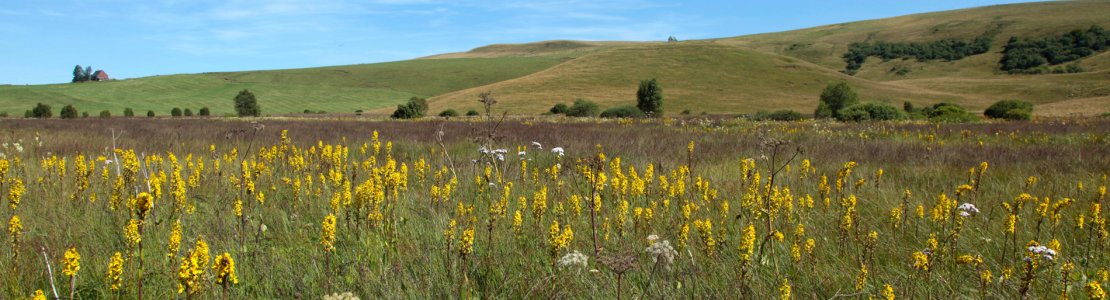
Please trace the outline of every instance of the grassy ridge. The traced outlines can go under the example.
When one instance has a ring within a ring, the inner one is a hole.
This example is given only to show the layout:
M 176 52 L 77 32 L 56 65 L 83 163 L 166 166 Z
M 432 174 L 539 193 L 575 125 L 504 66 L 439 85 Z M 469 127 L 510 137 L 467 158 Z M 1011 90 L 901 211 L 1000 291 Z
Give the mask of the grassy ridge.
M 231 99 L 239 90 L 250 89 L 258 96 L 265 114 L 279 114 L 299 112 L 308 109 L 335 112 L 349 112 L 359 109 L 369 110 L 399 104 L 413 96 L 428 97 L 451 91 L 500 81 L 521 76 L 550 67 L 560 62 L 558 57 L 504 57 L 500 58 L 469 58 L 407 61 L 373 64 L 286 70 L 194 74 L 163 76 L 95 83 L 24 86 L 0 86 L 0 110 L 19 115 L 37 102 L 49 103 L 59 109 L 66 104 L 73 104 L 80 110 L 93 114 L 105 108 L 120 116 L 124 108 L 131 107 L 138 113 L 153 110 L 160 115 L 168 114 L 172 107 L 189 107 L 195 110 L 208 105 L 215 114 L 232 113 Z
M 847 79 L 867 101 L 914 102 L 920 105 L 938 102 L 955 102 L 977 111 L 1000 99 L 1021 99 L 1045 106 L 1034 111 L 1037 115 L 1098 114 L 1106 112 L 1110 91 L 1106 88 L 1110 71 L 1110 52 L 1096 55 L 1075 62 L 1088 72 L 1059 75 L 1010 75 L 997 70 L 1002 47 L 1010 36 L 1040 37 L 1098 25 L 1110 28 L 1110 1 L 1077 1 L 1001 5 L 830 25 L 791 31 L 678 43 L 550 41 L 521 44 L 502 44 L 480 47 L 470 51 L 399 62 L 304 69 L 179 75 L 84 85 L 0 86 L 0 110 L 17 116 L 37 102 L 74 105 L 95 115 L 98 110 L 109 109 L 118 115 L 125 106 L 140 112 L 151 109 L 163 115 L 175 106 L 190 107 L 208 105 L 218 114 L 230 112 L 230 99 L 237 90 L 248 88 L 260 95 L 265 114 L 297 113 L 305 109 L 345 112 L 361 109 L 389 114 L 393 106 L 412 96 L 431 97 L 432 114 L 444 108 L 475 109 L 477 93 L 493 90 L 506 110 L 519 114 L 539 114 L 557 102 L 567 103 L 576 98 L 589 98 L 607 106 L 632 103 L 636 84 L 642 79 L 658 78 L 665 89 L 667 113 L 686 110 L 724 114 L 749 113 L 759 110 L 791 109 L 807 113 L 815 107 L 817 95 L 827 83 Z M 989 31 L 997 31 L 990 52 L 954 61 L 927 61 L 869 58 L 857 75 L 851 77 L 838 73 L 846 66 L 841 57 L 850 43 L 863 41 L 924 42 L 950 38 L 968 40 Z
M 944 95 L 927 91 L 908 91 L 891 88 L 876 83 L 847 76 L 825 68 L 792 58 L 755 51 L 744 48 L 700 42 L 626 47 L 595 53 L 535 74 L 486 86 L 451 93 L 431 99 L 432 111 L 446 108 L 465 109 L 478 107 L 474 95 L 485 90 L 493 90 L 505 109 L 515 114 L 535 114 L 545 111 L 555 102 L 569 103 L 578 98 L 590 99 L 605 107 L 634 103 L 637 84 L 641 79 L 656 78 L 663 84 L 666 111 L 676 113 L 686 109 L 713 113 L 730 112 L 748 112 L 765 109 L 787 108 L 807 112 L 812 110 L 818 94 L 830 81 L 849 80 L 866 97 L 877 100 L 884 97 L 891 99 L 912 99 L 925 102 L 935 99 L 960 101 L 966 100 L 957 95 Z

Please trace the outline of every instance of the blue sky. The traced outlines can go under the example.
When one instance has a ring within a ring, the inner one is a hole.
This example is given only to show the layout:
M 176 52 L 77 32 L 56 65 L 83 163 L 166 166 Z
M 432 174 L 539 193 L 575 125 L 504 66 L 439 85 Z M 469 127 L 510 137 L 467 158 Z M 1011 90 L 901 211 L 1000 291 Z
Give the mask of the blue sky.
M 518 43 L 557 39 L 590 40 L 663 40 L 672 35 L 684 40 L 723 37 L 779 31 L 844 22 L 1021 1 L 961 0 L 737 1 L 574 0 L 495 1 L 473 0 L 444 1 L 436 0 L 223 0 L 107 0 L 89 1 L 67 0 L 7 0 L 0 8 L 0 84 L 35 84 L 69 82 L 74 65 L 92 66 L 120 79 L 167 74 L 291 68 L 395 61 L 448 52 L 458 52 L 493 43 Z

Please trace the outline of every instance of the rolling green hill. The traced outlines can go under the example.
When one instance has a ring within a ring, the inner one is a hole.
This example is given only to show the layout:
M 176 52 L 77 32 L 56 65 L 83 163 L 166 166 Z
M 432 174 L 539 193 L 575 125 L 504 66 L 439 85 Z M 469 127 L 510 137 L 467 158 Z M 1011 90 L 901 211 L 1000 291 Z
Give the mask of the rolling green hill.
M 17 116 L 40 101 L 59 107 L 67 103 L 95 115 L 98 110 L 109 109 L 118 116 L 126 106 L 141 114 L 150 109 L 163 116 L 174 106 L 197 108 L 208 105 L 216 114 L 231 113 L 231 99 L 239 89 L 254 90 L 266 114 L 281 114 L 313 110 L 345 113 L 363 109 L 384 115 L 411 96 L 428 97 L 432 114 L 447 108 L 463 110 L 477 107 L 476 94 L 491 90 L 499 100 L 499 109 L 515 114 L 540 114 L 556 103 L 569 103 L 578 98 L 591 99 L 606 107 L 633 103 L 638 81 L 656 77 L 664 88 L 666 113 L 673 114 L 685 110 L 718 114 L 748 113 L 760 110 L 792 109 L 810 114 L 823 87 L 830 82 L 848 81 L 866 101 L 911 102 L 921 105 L 943 101 L 959 103 L 977 111 L 1000 99 L 1019 99 L 1037 103 L 1036 115 L 1099 114 L 1110 108 L 1110 52 L 1103 52 L 1074 62 L 1086 71 L 1070 74 L 1013 75 L 998 70 L 1003 47 L 1011 36 L 1038 38 L 1099 25 L 1110 29 L 1110 1 L 1073 1 L 1001 5 L 830 25 L 791 31 L 676 43 L 552 41 L 484 46 L 468 51 L 397 62 L 303 69 L 174 75 L 95 83 L 24 86 L 0 86 L 0 110 Z M 927 42 L 945 39 L 970 40 L 985 33 L 995 33 L 989 52 L 951 61 L 869 58 L 854 76 L 844 75 L 845 63 L 842 56 L 853 42 Z
M 255 93 L 265 114 L 281 114 L 301 112 L 306 109 L 334 112 L 349 112 L 387 107 L 402 103 L 413 96 L 428 97 L 448 92 L 501 81 L 522 76 L 559 64 L 564 59 L 556 56 L 532 56 L 526 57 L 462 58 L 406 61 L 372 64 L 301 69 L 176 75 L 100 82 L 27 86 L 0 86 L 0 110 L 18 116 L 39 101 L 54 106 L 55 114 L 63 105 L 70 104 L 93 115 L 106 108 L 116 115 L 121 115 L 124 108 L 130 107 L 140 114 L 152 109 L 159 115 L 168 115 L 173 107 L 191 108 L 195 111 L 204 106 L 210 107 L 214 114 L 233 113 L 232 100 L 239 90 L 248 89 Z

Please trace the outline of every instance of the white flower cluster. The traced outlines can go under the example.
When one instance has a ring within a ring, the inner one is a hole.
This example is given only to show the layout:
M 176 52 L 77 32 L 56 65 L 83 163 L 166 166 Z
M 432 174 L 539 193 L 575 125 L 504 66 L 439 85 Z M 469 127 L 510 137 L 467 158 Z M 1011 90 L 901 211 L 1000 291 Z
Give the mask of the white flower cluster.
M 668 267 L 673 263 L 674 258 L 677 254 L 677 252 L 670 244 L 668 240 L 658 241 L 659 237 L 655 235 L 651 235 L 647 239 L 652 242 L 651 246 L 646 248 L 645 252 L 651 255 L 653 263 L 657 263 L 660 258 L 664 259 Z
M 561 257 L 557 262 L 557 265 L 561 268 L 578 267 L 582 268 L 586 268 L 588 264 L 588 256 L 585 255 L 576 250 Z
M 1044 246 L 1031 246 L 1027 248 L 1030 253 L 1042 255 L 1046 259 L 1052 261 L 1058 253 L 1054 250 Z
M 17 153 L 21 153 L 25 150 L 21 144 L 22 140 L 21 138 L 18 142 L 10 144 L 6 142 L 0 144 L 5 152 L 9 150 L 9 147 Z M 0 158 L 6 158 L 6 156 L 4 152 L 0 152 Z
M 498 149 L 490 150 L 485 147 L 486 146 L 481 146 L 478 150 L 479 153 L 485 155 L 490 155 L 494 156 L 497 160 L 501 161 L 505 161 L 504 155 L 509 152 L 508 151 L 507 149 Z
M 551 148 L 551 152 L 560 156 L 563 156 L 564 154 L 564 149 L 561 147 L 553 147 L 555 148 Z
M 543 150 L 542 144 L 538 142 L 533 141 L 532 143 L 531 141 L 531 145 L 540 150 Z
M 968 203 L 963 203 L 956 208 L 960 211 L 959 214 L 962 217 L 968 217 L 972 215 L 978 214 L 980 211 L 974 204 Z

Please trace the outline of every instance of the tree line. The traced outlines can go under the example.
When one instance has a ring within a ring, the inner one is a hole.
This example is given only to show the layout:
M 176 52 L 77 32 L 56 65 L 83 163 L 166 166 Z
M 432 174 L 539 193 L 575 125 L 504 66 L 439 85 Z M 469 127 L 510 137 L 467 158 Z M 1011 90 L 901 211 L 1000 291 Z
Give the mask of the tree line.
M 1003 56 L 999 63 L 1000 69 L 1012 73 L 1071 72 L 1082 72 L 1082 68 L 1072 64 L 1065 69 L 1048 70 L 1041 67 L 1048 65 L 1056 65 L 1073 61 L 1110 49 L 1110 34 L 1097 24 L 1085 30 L 1079 29 L 1061 35 L 1038 38 L 1027 38 L 1011 37 L 1003 49 Z M 855 42 L 850 44 L 847 52 L 841 55 L 846 64 L 845 73 L 855 74 L 869 57 L 878 57 L 884 60 L 903 58 L 914 58 L 920 61 L 937 60 L 953 61 L 969 56 L 985 53 L 989 51 L 994 36 L 998 33 L 998 28 L 987 32 L 970 41 L 953 39 L 945 39 L 928 42 Z
M 1086 30 L 1074 30 L 1062 35 L 1039 38 L 1030 38 L 1024 39 L 1012 36 L 1004 48 L 1003 57 L 1000 62 L 1002 70 L 1013 73 L 1029 71 L 1044 65 L 1055 65 L 1073 61 L 1106 50 L 1110 47 L 1110 34 L 1097 24 Z
M 989 51 L 995 33 L 991 31 L 977 37 L 971 41 L 948 39 L 926 42 L 911 42 L 907 43 L 878 41 L 873 43 L 865 42 L 856 42 L 849 45 L 849 49 L 842 57 L 847 64 L 846 69 L 847 73 L 852 74 L 859 70 L 868 57 L 875 56 L 887 60 L 902 58 L 915 58 L 920 61 L 937 60 L 943 59 L 949 61 L 958 60 L 968 56 L 984 53 Z

